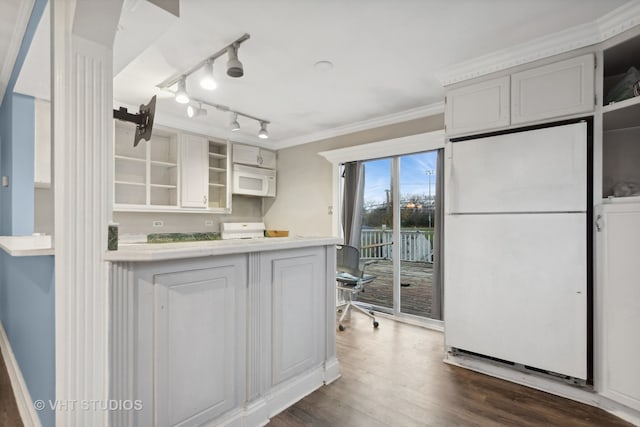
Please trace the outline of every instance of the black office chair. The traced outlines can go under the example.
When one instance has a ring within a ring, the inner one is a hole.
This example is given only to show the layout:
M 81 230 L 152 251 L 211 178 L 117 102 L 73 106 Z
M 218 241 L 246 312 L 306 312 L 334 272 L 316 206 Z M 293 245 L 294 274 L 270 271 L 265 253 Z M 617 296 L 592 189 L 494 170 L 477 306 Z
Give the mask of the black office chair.
M 360 253 L 358 249 L 354 247 L 340 244 L 337 248 L 337 270 L 336 275 L 337 289 L 341 291 L 346 300 L 342 308 L 343 312 L 338 322 L 340 331 L 344 331 L 345 327 L 343 324 L 344 319 L 351 314 L 351 309 L 354 308 L 372 319 L 374 328 L 378 328 L 379 324 L 376 320 L 373 311 L 368 311 L 353 303 L 357 300 L 357 295 L 364 290 L 365 285 L 371 283 L 377 276 L 365 273 L 365 267 L 377 261 L 367 261 L 362 264 L 362 270 L 360 270 Z

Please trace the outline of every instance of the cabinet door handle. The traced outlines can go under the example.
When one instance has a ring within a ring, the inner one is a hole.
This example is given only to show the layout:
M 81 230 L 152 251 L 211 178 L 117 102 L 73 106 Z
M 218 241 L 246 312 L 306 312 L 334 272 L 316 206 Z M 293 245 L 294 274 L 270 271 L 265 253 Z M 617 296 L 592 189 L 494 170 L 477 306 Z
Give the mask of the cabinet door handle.
M 596 230 L 599 232 L 603 231 L 602 230 L 602 215 L 600 214 L 599 213 L 596 217 L 595 224 Z
M 207 195 L 204 195 L 203 198 L 203 204 L 207 205 L 205 204 L 207 204 Z

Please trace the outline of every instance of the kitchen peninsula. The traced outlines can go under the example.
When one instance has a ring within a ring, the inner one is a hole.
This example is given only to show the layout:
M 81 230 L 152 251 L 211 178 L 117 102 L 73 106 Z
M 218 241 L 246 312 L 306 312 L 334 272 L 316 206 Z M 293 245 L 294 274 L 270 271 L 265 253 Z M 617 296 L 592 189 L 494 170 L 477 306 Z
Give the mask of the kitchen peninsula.
M 140 402 L 141 410 L 129 410 L 125 407 L 112 414 L 113 425 L 264 425 L 274 415 L 319 387 L 340 377 L 335 351 L 335 246 L 340 240 L 332 237 L 287 237 L 258 239 L 123 245 L 116 251 L 105 252 L 104 259 L 110 262 L 110 367 L 111 375 L 110 400 Z

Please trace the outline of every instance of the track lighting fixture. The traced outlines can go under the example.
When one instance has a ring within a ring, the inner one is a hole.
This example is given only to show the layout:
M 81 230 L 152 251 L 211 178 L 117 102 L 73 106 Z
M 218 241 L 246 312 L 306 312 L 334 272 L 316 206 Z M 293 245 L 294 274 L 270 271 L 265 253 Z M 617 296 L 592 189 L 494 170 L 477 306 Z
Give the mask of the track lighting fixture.
M 201 116 L 205 116 L 207 114 L 207 110 L 202 108 L 202 104 L 200 102 L 199 107 L 194 107 L 190 104 L 187 108 L 187 114 L 189 118 L 193 118 Z
M 244 73 L 242 63 L 238 60 L 237 51 L 239 44 L 233 43 L 232 45 L 228 46 L 227 50 L 228 54 L 227 71 L 227 75 L 235 78 L 242 77 Z
M 260 130 L 258 134 L 258 137 L 262 139 L 268 139 L 269 137 L 269 135 L 266 126 L 267 128 L 267 123 L 263 121 L 260 121 Z
M 267 130 L 267 125 L 271 123 L 269 121 L 237 110 L 232 109 L 226 105 L 218 104 L 201 99 L 191 97 L 191 102 L 199 104 L 199 108 L 196 108 L 191 105 L 187 108 L 187 114 L 191 117 L 195 117 L 206 114 L 207 110 L 201 107 L 204 105 L 220 111 L 232 114 L 229 126 L 231 131 L 236 131 L 240 130 L 240 125 L 238 121 L 238 117 L 241 116 L 248 119 L 254 120 L 260 124 L 260 128 L 257 136 L 262 139 L 266 139 L 270 137 Z M 199 114 L 198 111 L 202 111 Z
M 237 119 L 238 119 L 238 115 L 237 113 L 233 113 L 233 117 L 231 123 L 230 122 L 231 131 L 236 131 L 240 130 L 240 125 Z
M 200 86 L 207 90 L 213 90 L 217 88 L 217 84 L 214 78 L 213 71 L 213 60 L 210 59 L 205 63 L 204 68 L 204 74 L 200 81 Z
M 178 88 L 175 94 L 175 98 L 176 102 L 183 104 L 187 104 L 190 100 L 188 95 L 186 91 L 186 76 L 182 76 L 178 82 Z
M 188 103 L 188 96 L 186 93 L 186 78 L 203 67 L 205 73 L 199 83 L 204 89 L 211 90 L 215 89 L 217 85 L 213 75 L 213 64 L 216 59 L 226 54 L 228 55 L 227 70 L 227 74 L 231 77 L 239 77 L 243 76 L 243 65 L 238 59 L 238 51 L 239 47 L 242 43 L 250 38 L 250 35 L 246 33 L 242 36 L 206 58 L 187 70 L 169 78 L 156 86 L 162 89 L 166 89 L 171 87 L 178 83 L 178 92 L 176 92 L 176 101 L 183 103 Z
M 222 48 L 185 71 L 171 77 L 156 86 L 159 88 L 170 91 L 177 83 L 177 89 L 174 93 L 176 102 L 184 104 L 192 104 L 187 106 L 187 115 L 191 118 L 207 115 L 207 110 L 202 108 L 203 104 L 221 111 L 233 114 L 230 124 L 230 130 L 235 131 L 240 130 L 240 125 L 238 121 L 238 116 L 257 121 L 261 125 L 257 136 L 262 139 L 269 138 L 267 127 L 269 121 L 235 110 L 230 109 L 229 107 L 189 96 L 187 92 L 186 79 L 192 74 L 202 68 L 203 74 L 199 83 L 202 88 L 209 90 L 215 89 L 217 85 L 213 73 L 213 65 L 215 60 L 223 55 L 227 54 L 228 58 L 227 65 L 227 75 L 235 78 L 244 76 L 243 64 L 238 60 L 238 51 L 239 47 L 242 43 L 250 38 L 250 35 L 245 33 L 240 37 Z M 199 103 L 199 108 L 194 107 L 192 103 Z

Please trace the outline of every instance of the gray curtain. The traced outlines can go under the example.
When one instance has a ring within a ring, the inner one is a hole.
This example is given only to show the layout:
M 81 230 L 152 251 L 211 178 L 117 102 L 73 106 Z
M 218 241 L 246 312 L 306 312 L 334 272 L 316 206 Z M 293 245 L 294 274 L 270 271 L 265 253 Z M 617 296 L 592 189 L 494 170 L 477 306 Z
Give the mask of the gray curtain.
M 344 182 L 342 219 L 342 223 L 344 235 L 344 244 L 353 246 L 359 249 L 361 241 L 362 212 L 364 193 L 364 166 L 363 162 L 350 162 L 344 164 Z
M 443 234 L 444 224 L 444 205 L 443 201 L 444 189 L 444 149 L 439 149 L 437 153 L 435 192 L 434 221 L 434 261 L 433 270 L 432 311 L 431 318 L 441 320 L 443 319 L 443 256 L 444 238 Z

